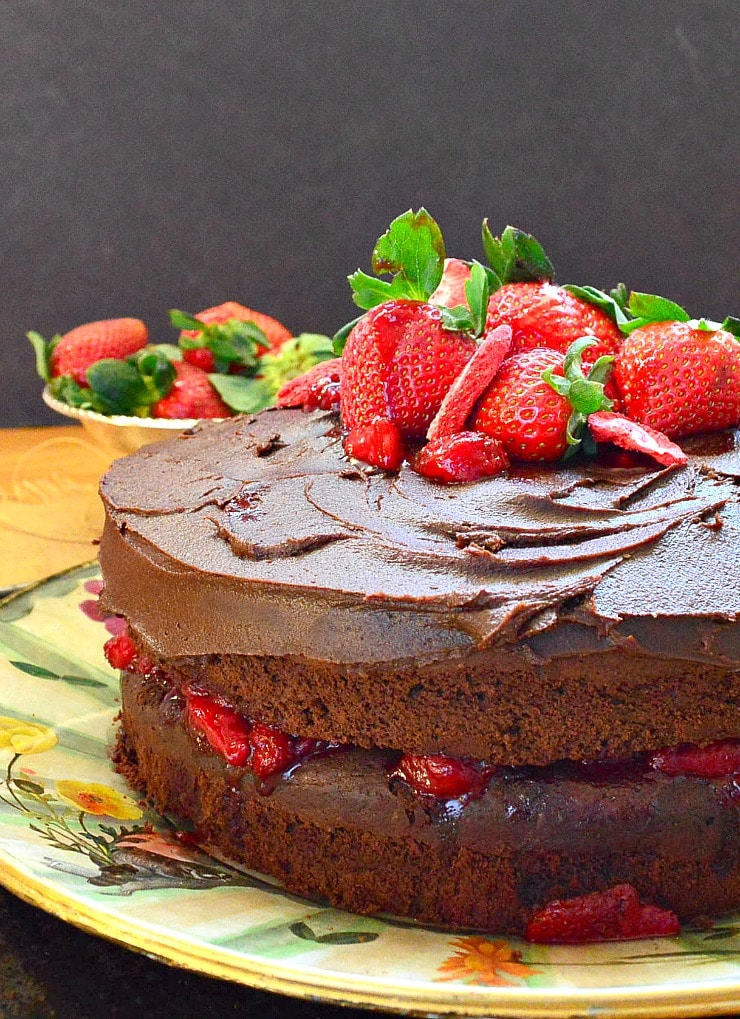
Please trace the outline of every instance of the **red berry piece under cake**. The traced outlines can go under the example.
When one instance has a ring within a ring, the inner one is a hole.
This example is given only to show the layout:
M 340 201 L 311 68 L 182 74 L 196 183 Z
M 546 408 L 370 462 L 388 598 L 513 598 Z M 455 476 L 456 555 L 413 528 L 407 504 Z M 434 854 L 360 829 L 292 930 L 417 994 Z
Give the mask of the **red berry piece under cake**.
M 522 265 L 534 263 L 527 280 L 548 274 L 528 235 L 503 235 L 503 250 L 519 245 L 508 269 L 487 237 L 491 270 L 471 263 L 464 306 L 432 312 L 427 299 L 440 284 L 445 254 L 420 212 L 401 217 L 405 229 L 425 230 L 440 268 L 409 294 L 401 290 L 399 266 L 378 257 L 379 270 L 397 272 L 386 312 L 351 330 L 340 368 L 327 362 L 331 409 L 304 409 L 321 378 L 286 389 L 280 409 L 206 425 L 116 462 L 101 484 L 107 520 L 100 548 L 105 608 L 124 617 L 127 627 L 106 649 L 122 677 L 122 726 L 115 756 L 121 770 L 157 807 L 190 823 L 201 845 L 278 879 L 291 891 L 355 911 L 393 913 L 436 924 L 524 934 L 534 941 L 565 942 L 675 934 L 684 920 L 740 908 L 740 412 L 727 411 L 740 375 L 728 361 L 721 422 L 676 443 L 664 435 L 659 418 L 642 419 L 612 411 L 609 371 L 619 352 L 593 357 L 594 337 L 554 339 L 536 358 L 505 334 L 500 356 L 470 358 L 486 334 L 491 285 L 521 283 Z M 647 314 L 637 298 L 613 316 L 625 334 Z M 452 333 L 445 386 L 429 383 L 447 332 Z M 525 435 L 498 434 L 518 398 Z M 695 343 L 723 330 L 705 322 Z

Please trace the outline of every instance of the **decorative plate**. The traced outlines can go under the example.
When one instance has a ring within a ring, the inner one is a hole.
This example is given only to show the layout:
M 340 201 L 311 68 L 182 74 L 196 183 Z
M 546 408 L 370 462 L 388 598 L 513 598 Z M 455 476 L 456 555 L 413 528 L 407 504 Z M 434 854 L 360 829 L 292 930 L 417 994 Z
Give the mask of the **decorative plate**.
M 0 881 L 20 897 L 86 929 L 163 960 L 208 975 L 297 996 L 418 1014 L 560 1017 L 587 1016 L 651 1017 L 719 1015 L 740 1010 L 740 915 L 720 919 L 711 930 L 687 930 L 679 937 L 577 947 L 544 947 L 501 936 L 457 935 L 393 920 L 353 916 L 288 895 L 269 882 L 208 857 L 178 838 L 176 824 L 147 810 L 114 771 L 108 757 L 118 705 L 116 679 L 103 658 L 102 645 L 118 623 L 100 612 L 97 597 L 102 585 L 95 564 L 64 573 L 0 604 Z

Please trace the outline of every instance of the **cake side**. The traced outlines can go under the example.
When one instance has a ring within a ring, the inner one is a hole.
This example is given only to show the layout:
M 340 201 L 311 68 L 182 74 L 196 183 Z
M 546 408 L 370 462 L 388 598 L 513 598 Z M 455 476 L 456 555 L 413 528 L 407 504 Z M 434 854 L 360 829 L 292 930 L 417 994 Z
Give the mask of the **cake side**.
M 733 797 L 733 778 L 672 777 L 626 760 L 619 767 L 520 769 L 494 775 L 482 796 L 461 805 L 414 794 L 390 777 L 392 755 L 350 749 L 309 760 L 265 790 L 248 767 L 231 767 L 187 724 L 185 702 L 167 680 L 128 675 L 123 680 L 123 733 L 117 752 L 118 765 L 133 785 L 144 790 L 158 808 L 193 822 L 196 838 L 237 862 L 276 877 L 289 890 L 359 912 L 389 912 L 447 926 L 523 933 L 529 918 L 549 902 L 629 883 L 646 899 L 687 918 L 730 911 L 740 899 L 739 814 Z

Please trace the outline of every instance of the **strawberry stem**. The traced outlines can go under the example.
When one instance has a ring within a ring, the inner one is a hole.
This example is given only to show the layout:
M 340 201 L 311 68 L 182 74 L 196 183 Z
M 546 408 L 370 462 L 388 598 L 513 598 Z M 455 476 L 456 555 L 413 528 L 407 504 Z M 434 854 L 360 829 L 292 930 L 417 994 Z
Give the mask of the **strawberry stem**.
M 542 373 L 542 378 L 560 395 L 569 401 L 573 409 L 567 425 L 566 436 L 569 447 L 565 457 L 571 456 L 582 443 L 589 414 L 612 408 L 612 401 L 605 395 L 604 387 L 612 368 L 613 356 L 605 355 L 599 358 L 590 369 L 588 375 L 584 375 L 582 367 L 582 357 L 585 350 L 597 344 L 598 340 L 592 336 L 584 336 L 575 341 L 567 350 L 563 365 L 563 375 L 556 375 L 551 367 Z
M 452 308 L 441 306 L 444 328 L 448 330 L 469 332 L 474 338 L 479 338 L 485 329 L 490 293 L 490 284 L 488 274 L 484 266 L 480 263 L 474 260 L 471 264 L 471 277 L 465 282 L 465 293 L 468 305 L 458 305 Z
M 494 237 L 485 218 L 482 225 L 482 242 L 484 251 L 490 267 L 489 280 L 493 291 L 507 283 L 552 281 L 554 273 L 553 266 L 539 242 L 531 235 L 515 227 L 507 226 L 500 237 Z

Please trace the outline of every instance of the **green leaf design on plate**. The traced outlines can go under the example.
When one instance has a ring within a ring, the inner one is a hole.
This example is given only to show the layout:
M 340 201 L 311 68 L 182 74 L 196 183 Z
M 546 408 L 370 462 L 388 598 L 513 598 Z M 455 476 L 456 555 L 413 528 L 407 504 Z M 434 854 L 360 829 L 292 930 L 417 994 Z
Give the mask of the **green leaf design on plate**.
M 66 674 L 61 675 L 53 672 L 43 667 L 30 663 L 10 660 L 9 664 L 22 672 L 35 677 L 56 681 L 62 681 L 82 686 L 93 687 L 107 689 L 109 685 L 105 682 L 88 677 Z
M 332 932 L 320 935 L 315 933 L 311 927 L 304 922 L 298 922 L 290 925 L 289 929 L 296 937 L 319 944 L 336 945 L 347 945 L 368 943 L 377 940 L 380 934 L 367 931 L 350 931 Z
M 61 679 L 59 675 L 43 667 L 28 663 L 10 660 L 11 665 L 20 671 L 32 676 L 55 680 Z

